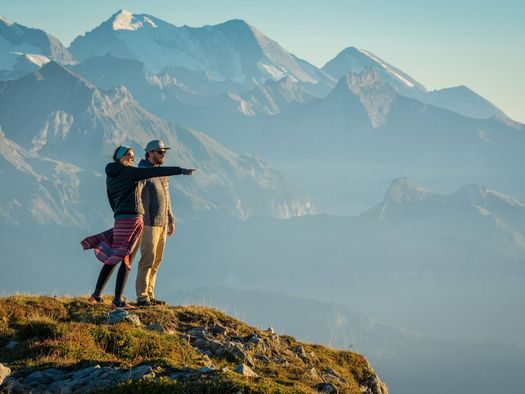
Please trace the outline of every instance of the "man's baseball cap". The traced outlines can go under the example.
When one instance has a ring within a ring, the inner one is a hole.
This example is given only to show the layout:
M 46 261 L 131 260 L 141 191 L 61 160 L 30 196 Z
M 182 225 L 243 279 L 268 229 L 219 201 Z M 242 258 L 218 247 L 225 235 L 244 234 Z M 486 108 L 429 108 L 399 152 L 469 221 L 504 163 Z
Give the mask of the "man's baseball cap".
M 166 146 L 162 140 L 153 140 L 149 142 L 146 147 L 145 150 L 147 152 L 158 150 L 167 150 L 171 148 Z

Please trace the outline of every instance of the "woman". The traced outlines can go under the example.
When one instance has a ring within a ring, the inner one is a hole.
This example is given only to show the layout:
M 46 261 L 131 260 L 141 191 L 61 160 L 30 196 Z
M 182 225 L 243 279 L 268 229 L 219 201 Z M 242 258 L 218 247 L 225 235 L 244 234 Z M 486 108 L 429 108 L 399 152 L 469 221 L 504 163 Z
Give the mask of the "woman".
M 94 249 L 95 256 L 104 264 L 99 275 L 94 291 L 89 299 L 90 303 L 95 304 L 103 302 L 101 295 L 103 289 L 117 264 L 121 264 L 118 271 L 112 308 L 131 308 L 122 296 L 133 257 L 137 251 L 136 247 L 141 235 L 143 227 L 143 218 L 144 211 L 141 200 L 141 191 L 142 185 L 141 180 L 154 177 L 177 175 L 192 175 L 194 169 L 185 169 L 178 167 L 162 167 L 140 168 L 133 167 L 134 157 L 134 152 L 131 147 L 123 145 L 118 147 L 113 154 L 113 162 L 108 164 L 105 169 L 106 175 L 107 194 L 110 205 L 114 213 L 115 221 L 113 228 L 102 233 L 85 238 L 81 243 L 83 249 Z

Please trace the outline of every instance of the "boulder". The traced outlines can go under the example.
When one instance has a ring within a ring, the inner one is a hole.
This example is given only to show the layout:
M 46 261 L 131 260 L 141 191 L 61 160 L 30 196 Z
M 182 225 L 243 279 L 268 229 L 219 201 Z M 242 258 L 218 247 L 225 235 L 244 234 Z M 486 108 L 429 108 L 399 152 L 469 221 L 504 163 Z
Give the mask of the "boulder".
M 190 337 L 195 338 L 205 338 L 209 336 L 209 335 L 205 328 L 203 327 L 195 327 L 186 332 Z
M 171 334 L 174 332 L 170 330 L 169 330 L 159 323 L 155 323 L 151 322 L 145 327 L 149 330 L 158 332 L 164 334 Z
M 132 369 L 129 375 L 129 378 L 133 380 L 142 379 L 146 380 L 155 378 L 155 373 L 151 366 L 147 365 L 143 365 Z
M 106 319 L 107 324 L 114 324 L 122 322 L 130 322 L 138 326 L 142 325 L 138 316 L 129 312 L 125 310 L 119 309 L 115 309 L 117 310 L 112 311 L 107 314 L 107 321 Z
M 308 361 L 308 358 L 306 353 L 304 349 L 301 345 L 298 345 L 293 347 L 292 346 L 291 350 L 304 361 Z
M 332 383 L 328 383 L 325 382 L 317 384 L 316 388 L 319 392 L 323 393 L 336 394 L 339 392 L 336 386 L 335 387 Z
M 248 366 L 244 364 L 239 364 L 234 370 L 235 372 L 244 376 L 251 377 L 258 377 L 258 375 Z
M 227 330 L 227 328 L 226 328 L 221 325 L 212 324 L 208 326 L 208 328 L 212 334 L 217 335 L 225 335 Z

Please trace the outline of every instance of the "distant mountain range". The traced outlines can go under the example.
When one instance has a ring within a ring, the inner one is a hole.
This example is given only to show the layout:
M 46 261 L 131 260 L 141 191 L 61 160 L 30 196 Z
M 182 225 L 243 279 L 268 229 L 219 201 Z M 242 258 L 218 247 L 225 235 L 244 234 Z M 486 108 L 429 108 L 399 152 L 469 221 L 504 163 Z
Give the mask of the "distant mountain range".
M 209 79 L 221 81 L 230 80 L 248 86 L 263 82 L 268 79 L 277 79 L 291 75 L 321 94 L 326 93 L 334 84 L 333 78 L 314 66 L 290 54 L 278 44 L 242 20 L 233 20 L 214 26 L 205 26 L 201 28 L 178 27 L 146 14 L 132 14 L 125 10 L 121 10 L 99 26 L 86 34 L 78 37 L 71 43 L 70 50 L 78 61 L 82 61 L 94 56 L 100 56 L 109 52 L 118 57 L 134 59 L 142 61 L 150 72 L 159 72 L 166 66 L 180 66 L 191 70 L 204 71 Z
M 392 86 L 402 95 L 442 108 L 473 118 L 485 119 L 495 116 L 505 116 L 503 112 L 494 105 L 465 86 L 452 87 L 433 91 L 429 91 L 421 84 L 402 71 L 391 65 L 370 52 L 352 47 L 348 47 L 342 51 L 333 59 L 328 62 L 322 69 L 338 80 L 350 73 L 358 74 L 368 67 L 374 68 L 380 75 L 383 80 Z
M 267 166 L 260 158 L 235 154 L 203 134 L 165 122 L 147 112 L 138 105 L 126 88 L 121 86 L 108 91 L 103 91 L 54 62 L 50 62 L 39 71 L 17 80 L 0 82 L 0 122 L 3 132 L 3 143 L 7 145 L 4 150 L 4 159 L 13 179 L 20 172 L 30 172 L 34 177 L 33 182 L 52 177 L 41 165 L 31 165 L 25 158 L 56 161 L 59 168 L 76 168 L 72 173 L 77 173 L 82 169 L 100 173 L 115 146 L 122 143 L 135 145 L 139 157 L 143 146 L 151 139 L 161 138 L 170 146 L 175 147 L 176 157 L 169 160 L 180 165 L 199 169 L 199 175 L 190 180 L 178 179 L 173 182 L 183 204 L 199 209 L 223 209 L 238 217 L 245 218 L 253 215 L 268 214 L 283 217 L 313 212 L 311 205 L 297 190 L 287 184 L 281 175 Z M 70 184 L 67 179 L 60 179 L 61 187 L 72 188 L 71 194 L 90 202 L 92 192 L 73 176 Z M 22 201 L 5 188 L 2 192 L 5 196 L 1 204 L 6 217 L 10 217 L 10 211 L 31 210 L 30 206 L 14 207 Z M 108 204 L 98 200 L 93 208 L 100 209 Z M 68 204 L 68 198 L 60 198 L 55 204 Z M 96 188 L 104 189 L 103 178 L 98 181 Z M 89 212 L 79 211 L 74 214 L 89 217 Z M 27 195 L 19 190 L 19 197 Z M 65 220 L 70 224 L 78 221 Z
M 39 29 L 29 28 L 19 24 L 10 21 L 0 16 L 0 79 L 7 79 L 16 78 L 33 71 L 39 68 L 50 60 L 57 61 L 61 63 L 68 64 L 73 62 L 73 58 L 69 52 L 60 42 L 57 38 Z
M 167 258 L 176 261 L 182 258 L 186 264 L 166 266 L 165 289 L 215 285 L 266 290 L 292 295 L 332 301 L 386 322 L 436 336 L 448 338 L 467 338 L 486 341 L 491 338 L 524 344 L 520 328 L 525 322 L 521 313 L 508 314 L 508 310 L 521 310 L 522 285 L 524 278 L 525 232 L 522 224 L 525 213 L 525 202 L 477 185 L 466 186 L 448 195 L 432 193 L 403 177 L 393 181 L 382 202 L 360 215 L 344 217 L 323 215 L 306 216 L 282 221 L 260 218 L 241 223 L 222 217 L 199 217 L 194 215 L 185 222 L 184 233 L 179 234 L 177 252 Z M 200 239 L 213 239 L 206 249 L 197 249 Z M 215 227 L 230 228 L 227 234 L 213 235 Z M 210 222 L 217 224 L 203 230 Z M 487 311 L 494 320 L 487 321 Z

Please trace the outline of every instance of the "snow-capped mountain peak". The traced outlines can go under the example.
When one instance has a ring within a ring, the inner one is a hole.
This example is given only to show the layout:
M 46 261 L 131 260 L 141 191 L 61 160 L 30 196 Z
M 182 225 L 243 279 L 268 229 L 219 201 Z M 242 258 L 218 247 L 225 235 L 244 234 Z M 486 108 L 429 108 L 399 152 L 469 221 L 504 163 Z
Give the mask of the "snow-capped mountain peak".
M 366 67 L 373 67 L 380 73 L 384 80 L 391 84 L 401 93 L 410 96 L 419 95 L 426 92 L 426 88 L 421 84 L 402 71 L 391 65 L 377 56 L 370 52 L 365 50 L 352 47 L 348 47 L 342 51 L 333 59 L 328 62 L 322 69 L 334 77 L 338 79 L 345 75 L 349 72 L 358 73 L 362 72 Z
M 6 18 L 1 15 L 0 16 L 0 23 L 2 23 L 8 26 L 14 25 L 13 24 L 13 22 L 12 22 Z
M 148 25 L 154 28 L 158 28 L 158 26 L 149 18 L 145 15 L 135 15 L 128 11 L 124 9 L 122 9 L 111 18 L 112 26 L 112 30 L 136 30 L 146 25 Z
M 192 71 L 205 72 L 209 80 L 222 81 L 233 81 L 249 89 L 270 79 L 276 80 L 292 75 L 310 90 L 325 94 L 335 86 L 335 80 L 323 71 L 289 53 L 277 43 L 244 21 L 238 19 L 230 20 L 220 24 L 198 27 L 178 26 L 146 14 L 133 14 L 125 10 L 121 10 L 97 27 L 84 35 L 78 37 L 71 43 L 70 50 L 79 61 L 111 52 L 114 56 L 124 59 L 133 59 L 143 62 L 149 72 L 157 73 L 167 67 L 180 67 Z
M 370 58 L 376 62 L 384 69 L 398 79 L 407 86 L 411 88 L 417 87 L 414 82 L 413 82 L 401 73 L 373 54 L 365 50 L 359 49 L 358 51 L 362 53 Z

